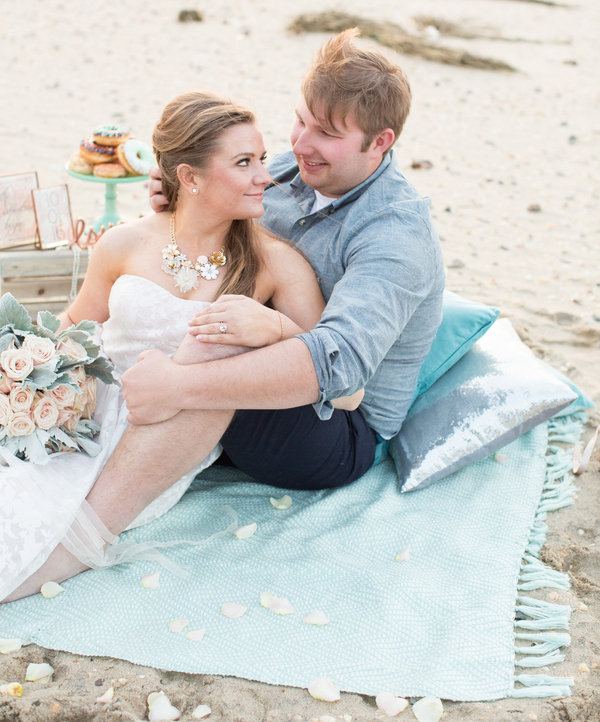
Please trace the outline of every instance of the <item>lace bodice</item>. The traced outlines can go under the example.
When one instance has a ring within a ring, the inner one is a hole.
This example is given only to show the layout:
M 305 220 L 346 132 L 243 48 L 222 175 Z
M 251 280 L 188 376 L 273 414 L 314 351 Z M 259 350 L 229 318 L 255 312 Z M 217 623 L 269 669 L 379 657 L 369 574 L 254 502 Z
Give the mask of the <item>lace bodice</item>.
M 102 338 L 104 350 L 114 363 L 119 375 L 136 363 L 139 353 L 147 349 L 156 348 L 172 357 L 188 330 L 188 321 L 199 311 L 208 306 L 208 302 L 178 298 L 157 284 L 145 278 L 133 275 L 123 275 L 116 280 L 111 290 L 109 301 L 110 318 L 104 323 Z

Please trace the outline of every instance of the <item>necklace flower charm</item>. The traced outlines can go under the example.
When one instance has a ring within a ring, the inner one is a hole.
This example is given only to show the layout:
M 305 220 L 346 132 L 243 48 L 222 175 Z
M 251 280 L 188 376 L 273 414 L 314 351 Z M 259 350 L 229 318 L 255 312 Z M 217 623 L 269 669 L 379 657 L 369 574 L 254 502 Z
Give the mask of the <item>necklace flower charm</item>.
M 174 284 L 183 294 L 198 287 L 200 276 L 206 280 L 215 280 L 219 274 L 219 266 L 224 266 L 227 260 L 223 248 L 219 251 L 214 252 L 210 256 L 200 255 L 194 264 L 188 260 L 185 254 L 180 253 L 174 234 L 175 220 L 175 212 L 173 212 L 170 221 L 170 243 L 163 249 L 162 254 L 163 259 L 162 270 L 166 273 L 174 276 Z

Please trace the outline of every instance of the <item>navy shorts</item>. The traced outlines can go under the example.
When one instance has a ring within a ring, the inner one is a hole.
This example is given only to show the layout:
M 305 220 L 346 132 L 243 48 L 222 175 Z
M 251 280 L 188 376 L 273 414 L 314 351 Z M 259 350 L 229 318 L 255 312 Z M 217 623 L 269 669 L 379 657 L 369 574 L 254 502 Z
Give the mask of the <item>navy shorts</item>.
M 288 489 L 312 490 L 342 486 L 359 478 L 373 465 L 377 441 L 376 433 L 368 426 L 360 410 L 350 411 L 335 409 L 331 419 L 324 421 L 319 419 L 311 405 L 289 409 L 275 410 L 240 410 L 236 412 L 230 425 L 221 440 L 225 452 L 217 463 L 233 465 L 259 482 Z

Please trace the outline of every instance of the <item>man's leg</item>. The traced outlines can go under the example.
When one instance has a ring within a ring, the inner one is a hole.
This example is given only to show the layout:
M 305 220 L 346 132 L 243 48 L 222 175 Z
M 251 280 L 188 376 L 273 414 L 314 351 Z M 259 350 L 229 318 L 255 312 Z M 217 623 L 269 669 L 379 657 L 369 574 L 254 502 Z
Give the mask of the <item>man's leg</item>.
M 87 500 L 108 529 L 118 535 L 133 521 L 144 508 L 185 474 L 201 462 L 220 440 L 233 415 L 233 411 L 189 411 L 185 410 L 165 422 L 143 426 L 129 426 L 88 496 Z M 50 580 L 60 582 L 86 570 L 86 566 L 68 552 L 63 545 L 59 544 L 42 567 L 3 601 L 10 601 L 39 592 L 43 583 Z M 181 364 L 197 363 L 243 352 L 242 347 L 201 344 L 192 336 L 187 335 L 173 359 Z
M 377 442 L 376 434 L 367 424 L 360 410 L 353 411 L 335 410 L 330 420 L 321 421 L 310 406 L 279 410 L 238 411 L 221 440 L 227 460 L 259 482 L 284 488 L 310 490 L 341 486 L 352 482 L 364 474 L 373 464 Z

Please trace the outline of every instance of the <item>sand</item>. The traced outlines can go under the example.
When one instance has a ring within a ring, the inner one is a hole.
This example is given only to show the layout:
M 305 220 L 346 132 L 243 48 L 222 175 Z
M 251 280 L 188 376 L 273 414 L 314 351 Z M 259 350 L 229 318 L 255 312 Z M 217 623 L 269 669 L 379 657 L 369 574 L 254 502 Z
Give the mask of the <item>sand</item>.
M 598 197 L 600 125 L 598 80 L 600 7 L 595 0 L 580 0 L 568 8 L 511 0 L 421 0 L 416 8 L 388 0 L 346 0 L 343 10 L 415 29 L 410 14 L 430 15 L 457 23 L 490 27 L 502 35 L 529 39 L 536 42 L 443 39 L 450 46 L 503 60 L 520 71 L 510 74 L 439 65 L 414 57 L 394 56 L 410 76 L 414 93 L 413 109 L 396 149 L 401 169 L 421 193 L 433 198 L 433 218 L 442 241 L 447 268 L 447 287 L 464 296 L 498 306 L 535 353 L 566 373 L 600 404 L 600 303 Z M 235 0 L 187 5 L 173 0 L 106 0 L 101 5 L 67 0 L 1 0 L 0 174 L 37 170 L 42 187 L 68 182 L 74 214 L 90 221 L 102 210 L 102 187 L 68 178 L 63 167 L 78 143 L 100 123 L 125 123 L 145 142 L 161 109 L 173 97 L 184 90 L 206 88 L 230 95 L 256 110 L 270 155 L 288 148 L 288 135 L 302 72 L 326 35 L 287 35 L 286 25 L 298 13 L 341 8 L 302 0 L 290 4 L 274 0 Z M 106 658 L 82 658 L 30 646 L 0 660 L 0 683 L 23 679 L 28 662 L 48 661 L 56 670 L 53 684 L 27 688 L 21 700 L 0 696 L 0 721 L 145 720 L 145 699 L 152 690 L 163 689 L 188 720 L 196 704 L 208 703 L 214 712 L 206 719 L 244 722 L 335 719 L 372 720 L 382 717 L 371 698 L 346 693 L 334 706 L 312 700 L 305 690 L 273 687 L 240 679 L 167 673 Z M 477 704 L 445 703 L 446 720 L 593 722 L 600 715 L 600 583 L 599 451 L 580 480 L 577 504 L 549 516 L 550 530 L 542 558 L 571 575 L 571 591 L 559 591 L 557 601 L 574 608 L 570 630 L 573 640 L 563 663 L 548 672 L 576 678 L 573 696 L 562 700 L 507 700 Z M 149 212 L 144 183 L 119 189 L 120 211 L 129 219 Z M 202 23 L 177 23 L 178 12 L 183 8 L 196 9 L 205 15 Z M 94 700 L 113 683 L 117 700 L 107 708 Z M 600 422 L 600 412 L 593 411 L 585 436 Z M 431 169 L 412 169 L 412 161 L 430 160 Z M 552 592 L 540 589 L 539 598 L 554 599 Z M 415 719 L 409 709 L 397 719 Z

